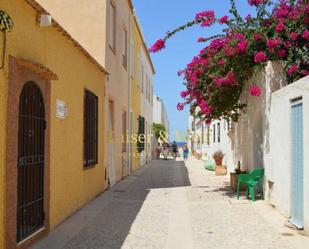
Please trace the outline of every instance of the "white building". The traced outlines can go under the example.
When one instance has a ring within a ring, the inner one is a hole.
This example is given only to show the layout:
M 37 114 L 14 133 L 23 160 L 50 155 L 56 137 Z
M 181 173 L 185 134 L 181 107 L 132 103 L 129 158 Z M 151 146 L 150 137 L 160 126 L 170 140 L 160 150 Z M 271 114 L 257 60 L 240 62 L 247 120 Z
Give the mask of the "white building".
M 152 132 L 153 116 L 153 81 L 154 71 L 152 66 L 146 56 L 145 52 L 142 48 L 139 54 L 139 60 L 138 65 L 139 69 L 138 80 L 139 88 L 141 92 L 140 99 L 140 123 L 143 128 L 145 136 L 145 142 L 143 147 L 143 151 L 141 151 L 140 156 L 140 165 L 143 165 L 152 160 L 152 145 L 153 141 L 152 136 L 153 130 Z
M 156 123 L 163 124 L 165 127 L 168 134 L 169 134 L 169 121 L 168 116 L 163 100 L 158 97 L 159 96 L 153 95 L 153 122 Z
M 309 232 L 309 197 L 308 193 L 309 189 L 309 147 L 309 131 L 304 127 L 309 127 L 309 75 L 293 83 L 288 85 L 282 67 L 279 63 L 269 62 L 264 71 L 251 80 L 262 88 L 263 94 L 258 97 L 250 97 L 245 90 L 240 98 L 242 103 L 247 103 L 247 106 L 241 114 L 239 120 L 231 125 L 224 121 L 213 121 L 210 126 L 206 128 L 210 140 L 208 145 L 206 138 L 202 147 L 202 153 L 212 154 L 216 150 L 220 149 L 226 154 L 223 162 L 227 167 L 231 172 L 236 168 L 239 161 L 243 170 L 249 170 L 261 167 L 265 168 L 264 185 L 265 199 L 274 206 L 296 226 Z M 196 142 L 192 147 L 198 151 Z M 193 118 L 190 118 L 191 124 Z

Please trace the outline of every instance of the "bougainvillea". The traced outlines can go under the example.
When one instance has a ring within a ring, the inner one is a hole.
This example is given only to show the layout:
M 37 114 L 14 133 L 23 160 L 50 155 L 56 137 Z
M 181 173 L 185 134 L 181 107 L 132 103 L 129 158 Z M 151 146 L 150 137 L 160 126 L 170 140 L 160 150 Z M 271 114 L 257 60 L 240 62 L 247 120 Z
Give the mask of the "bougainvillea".
M 166 41 L 178 32 L 195 25 L 208 28 L 216 23 L 222 25 L 222 31 L 217 35 L 206 38 L 199 38 L 197 42 L 205 42 L 205 46 L 191 61 L 184 70 L 180 70 L 178 74 L 183 76 L 185 85 L 187 89 L 180 94 L 184 102 L 177 105 L 177 110 L 182 110 L 186 104 L 190 106 L 191 113 L 198 111 L 197 115 L 208 123 L 213 119 L 223 118 L 231 118 L 236 122 L 240 112 L 247 104 L 240 102 L 240 95 L 248 81 L 254 74 L 262 70 L 268 60 L 280 61 L 285 66 L 289 83 L 309 74 L 309 4 L 307 0 L 281 0 L 274 2 L 270 0 L 248 0 L 248 4 L 256 8 L 256 16 L 248 15 L 244 18 L 240 16 L 236 7 L 235 0 L 230 0 L 231 7 L 229 12 L 231 16 L 216 17 L 214 11 L 208 10 L 196 14 L 194 20 L 166 34 L 164 38 L 159 40 L 150 48 L 150 52 L 157 52 L 165 48 Z M 262 94 L 261 88 L 253 81 L 248 90 L 250 95 L 256 97 Z

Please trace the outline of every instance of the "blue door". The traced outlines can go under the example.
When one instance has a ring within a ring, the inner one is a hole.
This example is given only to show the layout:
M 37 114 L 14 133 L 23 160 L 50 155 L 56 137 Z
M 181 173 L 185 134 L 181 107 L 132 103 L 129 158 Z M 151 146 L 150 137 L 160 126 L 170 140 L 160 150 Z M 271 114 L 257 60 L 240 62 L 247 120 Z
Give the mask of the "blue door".
M 291 126 L 292 136 L 292 189 L 291 194 L 292 194 L 291 198 L 292 202 L 291 209 L 291 221 L 294 225 L 300 229 L 304 227 L 304 221 L 303 188 L 303 128 L 303 107 L 302 100 L 292 101 L 291 119 L 292 127 Z

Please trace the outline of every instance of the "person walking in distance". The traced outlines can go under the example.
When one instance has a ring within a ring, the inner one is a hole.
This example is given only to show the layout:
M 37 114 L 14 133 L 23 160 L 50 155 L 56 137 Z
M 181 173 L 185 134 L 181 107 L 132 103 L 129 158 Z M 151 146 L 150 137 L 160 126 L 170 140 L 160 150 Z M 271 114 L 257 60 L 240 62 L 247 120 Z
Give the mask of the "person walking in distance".
M 189 150 L 187 145 L 186 144 L 183 148 L 183 156 L 184 160 L 188 160 L 188 158 Z
M 174 141 L 172 145 L 172 148 L 173 158 L 175 161 L 178 153 L 178 147 L 175 141 Z
M 167 159 L 169 148 L 169 144 L 165 142 L 163 144 L 163 152 L 164 160 L 168 160 Z

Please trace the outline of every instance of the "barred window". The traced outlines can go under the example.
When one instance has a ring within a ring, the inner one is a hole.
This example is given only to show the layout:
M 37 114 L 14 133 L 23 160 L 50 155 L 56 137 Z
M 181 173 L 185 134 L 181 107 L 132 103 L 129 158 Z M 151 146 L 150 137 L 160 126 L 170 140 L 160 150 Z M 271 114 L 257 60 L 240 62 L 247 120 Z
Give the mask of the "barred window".
M 98 97 L 91 92 L 87 90 L 85 90 L 84 95 L 84 167 L 87 167 L 92 166 L 98 163 Z
M 145 142 L 143 138 L 144 135 L 145 137 L 145 118 L 141 116 L 139 116 L 138 119 L 138 136 L 137 149 L 139 153 L 140 153 L 145 150 Z

